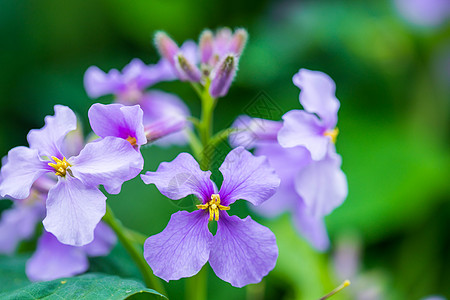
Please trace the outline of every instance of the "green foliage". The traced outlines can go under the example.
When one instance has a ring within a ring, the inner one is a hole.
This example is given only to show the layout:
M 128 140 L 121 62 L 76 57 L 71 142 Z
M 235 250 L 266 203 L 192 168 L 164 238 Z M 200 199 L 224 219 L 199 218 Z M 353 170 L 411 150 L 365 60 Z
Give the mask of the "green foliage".
M 129 279 L 125 279 L 115 276 L 111 276 L 93 273 L 88 274 L 75 277 L 50 281 L 46 282 L 32 283 L 15 290 L 5 292 L 0 294 L 1 299 L 92 299 L 125 299 L 138 294 L 145 294 L 148 299 L 158 299 L 165 297 L 154 290 L 146 288 L 142 283 Z

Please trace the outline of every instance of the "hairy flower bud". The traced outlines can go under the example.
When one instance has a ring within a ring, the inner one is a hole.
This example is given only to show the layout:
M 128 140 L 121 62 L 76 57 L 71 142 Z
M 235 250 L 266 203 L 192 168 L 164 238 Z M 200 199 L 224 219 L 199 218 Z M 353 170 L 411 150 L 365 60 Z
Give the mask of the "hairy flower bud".
M 165 32 L 160 31 L 155 34 L 155 36 L 154 41 L 160 55 L 165 58 L 175 67 L 175 57 L 178 52 L 179 52 L 179 48 L 177 45 Z
M 233 54 L 228 54 L 219 64 L 213 72 L 212 76 L 212 82 L 210 88 L 210 93 L 213 98 L 222 97 L 226 95 L 233 80 L 236 73 L 237 67 L 237 57 Z
M 176 56 L 176 69 L 179 73 L 180 79 L 185 81 L 189 81 L 198 82 L 201 80 L 202 74 L 198 67 L 194 64 L 189 61 L 183 54 L 184 53 L 179 52 Z
M 201 35 L 199 43 L 201 56 L 201 62 L 205 64 L 207 64 L 210 60 L 213 54 L 213 48 L 214 40 L 213 33 L 209 30 L 204 30 Z
M 233 53 L 238 57 L 241 55 L 246 44 L 248 38 L 248 34 L 246 30 L 244 29 L 237 29 L 234 34 L 231 41 L 229 48 L 229 51 Z

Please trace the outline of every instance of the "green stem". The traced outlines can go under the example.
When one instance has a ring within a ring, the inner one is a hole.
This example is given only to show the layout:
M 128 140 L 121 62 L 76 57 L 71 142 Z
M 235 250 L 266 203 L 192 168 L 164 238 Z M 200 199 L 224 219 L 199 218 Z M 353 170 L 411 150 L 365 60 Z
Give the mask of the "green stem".
M 202 145 L 200 141 L 193 131 L 189 129 L 187 129 L 187 133 L 189 137 L 189 140 L 190 146 L 193 152 L 194 156 L 198 161 L 202 155 L 203 149 Z
M 190 299 L 203 300 L 207 299 L 207 269 L 206 264 L 194 277 L 188 278 L 186 280 L 186 299 Z
M 211 96 L 209 92 L 209 88 L 210 82 L 207 81 L 201 94 L 201 98 L 202 108 L 201 118 L 199 126 L 199 130 L 200 140 L 202 144 L 203 148 L 202 155 L 200 163 L 201 168 L 205 170 L 209 168 L 214 149 L 209 149 L 210 145 L 210 141 L 213 131 L 213 112 L 216 105 L 216 99 Z
M 124 227 L 120 221 L 116 219 L 109 205 L 107 205 L 106 212 L 103 218 L 103 221 L 108 224 L 111 228 L 116 234 L 119 240 L 134 261 L 138 267 L 143 277 L 145 283 L 147 287 L 152 288 L 161 293 L 166 294 L 165 290 L 161 282 L 152 272 L 149 266 L 143 257 L 143 253 L 141 249 L 137 247 L 133 240 L 130 236 L 130 231 Z

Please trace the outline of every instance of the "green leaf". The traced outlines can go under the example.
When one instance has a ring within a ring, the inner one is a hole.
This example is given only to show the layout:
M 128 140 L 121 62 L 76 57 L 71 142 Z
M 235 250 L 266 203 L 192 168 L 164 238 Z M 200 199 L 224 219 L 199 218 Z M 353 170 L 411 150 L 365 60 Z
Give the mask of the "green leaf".
M 26 285 L 30 284 L 30 283 L 25 273 L 25 265 L 26 261 L 29 257 L 29 255 L 18 255 L 13 257 L 7 256 L 0 256 L 0 293 L 12 290 L 17 289 Z
M 119 277 L 92 273 L 76 277 L 43 282 L 33 283 L 11 292 L 5 292 L 0 294 L 0 299 L 56 299 L 125 299 L 131 296 L 137 295 L 144 296 L 148 299 L 153 299 L 162 297 L 166 298 L 165 296 L 151 289 L 146 288 L 142 283 L 128 279 L 123 279 Z

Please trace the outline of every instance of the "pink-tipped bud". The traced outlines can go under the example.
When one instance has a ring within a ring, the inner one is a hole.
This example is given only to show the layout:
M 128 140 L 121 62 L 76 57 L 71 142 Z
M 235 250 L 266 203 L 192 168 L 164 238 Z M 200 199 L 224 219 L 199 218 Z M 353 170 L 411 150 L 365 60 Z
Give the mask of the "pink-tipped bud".
M 207 64 L 210 60 L 213 54 L 213 46 L 214 40 L 213 33 L 209 30 L 204 30 L 201 35 L 200 37 L 199 44 L 201 55 L 201 62 L 205 64 Z
M 228 54 L 219 64 L 213 72 L 211 76 L 212 80 L 210 88 L 210 93 L 212 97 L 216 98 L 225 96 L 227 93 L 235 76 L 237 68 L 237 57 L 233 54 Z
M 177 117 L 171 116 L 173 117 L 167 117 L 157 121 L 150 124 L 145 127 L 145 131 L 148 143 L 153 142 L 159 139 L 182 130 L 186 127 L 187 122 L 186 118 L 182 117 Z
M 165 58 L 175 67 L 175 57 L 178 52 L 179 52 L 179 48 L 177 45 L 165 32 L 160 31 L 155 34 L 154 42 L 157 49 L 161 56 Z
M 179 52 L 176 56 L 176 68 L 179 74 L 180 80 L 187 81 L 199 82 L 200 81 L 202 77 L 202 73 L 196 65 L 191 63 L 183 54 L 184 53 Z
M 244 29 L 237 29 L 234 34 L 231 41 L 229 48 L 229 51 L 233 53 L 238 57 L 242 54 L 248 38 L 248 34 L 246 30 Z

